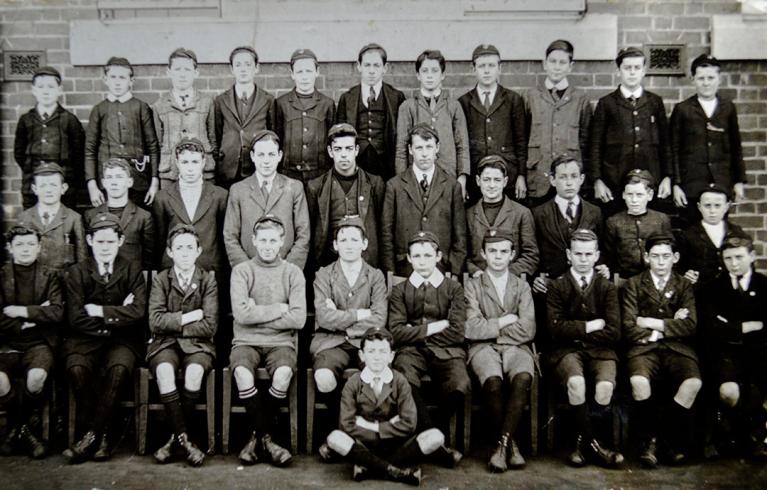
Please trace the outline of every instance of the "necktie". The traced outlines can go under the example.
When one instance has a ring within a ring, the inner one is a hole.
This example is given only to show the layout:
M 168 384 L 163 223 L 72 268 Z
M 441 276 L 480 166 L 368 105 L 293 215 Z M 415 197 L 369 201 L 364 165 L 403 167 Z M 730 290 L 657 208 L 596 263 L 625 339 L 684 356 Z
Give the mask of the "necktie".
M 429 107 L 432 112 L 434 112 L 436 108 L 437 101 L 437 97 L 435 95 L 434 97 L 428 98 Z
M 243 93 L 240 99 L 243 105 L 247 105 L 248 101 L 248 97 L 249 98 L 247 94 Z
M 49 114 L 47 113 L 43 113 L 42 116 L 42 120 L 45 121 L 49 118 Z
M 182 290 L 186 291 L 188 289 L 189 285 L 189 279 L 184 277 L 180 277 L 180 285 L 182 289 Z
M 741 294 L 745 292 L 745 291 L 743 288 L 741 281 L 743 277 L 743 275 L 740 275 L 736 276 L 736 290 Z
M 663 291 L 665 287 L 666 283 L 666 282 L 665 278 L 660 278 L 658 281 L 658 291 Z
M 581 277 L 580 275 L 580 286 L 582 290 L 585 290 L 588 286 L 588 282 L 586 281 L 586 277 L 582 275 Z
M 188 96 L 189 95 L 180 95 L 179 97 L 180 99 L 182 108 L 185 108 L 186 106 L 186 100 Z M 247 100 L 246 98 L 244 102 Z
M 632 106 L 632 107 L 636 107 L 637 102 L 637 98 L 633 95 L 628 98 L 630 99 L 628 99 Z
M 382 387 L 380 383 L 381 382 L 381 378 L 380 376 L 376 376 L 374 377 L 373 378 L 373 389 L 377 397 L 381 392 L 382 391 Z
M 556 101 L 560 100 L 559 92 L 555 87 L 550 90 L 550 94 L 551 93 L 553 99 Z
M 574 205 L 572 201 L 569 201 L 566 210 L 566 217 L 569 223 L 573 223 L 575 215 L 574 214 Z
M 422 174 L 422 178 L 420 181 L 420 186 L 424 194 L 428 191 L 428 186 L 429 186 L 426 174 Z
M 267 187 L 267 183 L 268 182 L 264 181 L 261 186 L 261 190 L 265 200 L 268 200 L 269 194 L 269 192 Z
M 484 94 L 483 105 L 486 111 L 490 109 L 491 104 L 490 99 L 490 92 L 488 91 L 484 91 L 483 94 Z
M 109 264 L 110 263 L 107 262 L 103 263 L 103 268 L 104 272 L 102 275 L 104 282 L 108 282 L 111 276 L 109 272 Z
M 48 212 L 44 212 L 42 216 L 42 219 L 44 226 L 47 226 L 50 222 L 51 217 L 49 213 Z
M 375 89 L 371 87 L 369 93 L 369 95 L 367 99 L 367 107 L 370 108 L 375 101 L 377 97 L 375 91 Z

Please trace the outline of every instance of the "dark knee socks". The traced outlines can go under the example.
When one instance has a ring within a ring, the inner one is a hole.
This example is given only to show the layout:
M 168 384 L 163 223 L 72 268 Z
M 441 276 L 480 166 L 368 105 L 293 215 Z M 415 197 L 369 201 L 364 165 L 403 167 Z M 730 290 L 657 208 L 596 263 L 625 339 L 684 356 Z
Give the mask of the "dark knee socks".
M 482 385 L 482 394 L 488 416 L 488 426 L 490 433 L 494 438 L 501 431 L 503 414 L 503 404 L 502 379 L 496 375 L 487 379 Z
M 390 463 L 383 459 L 377 456 L 367 448 L 364 444 L 355 441 L 346 457 L 354 463 L 354 464 L 366 467 L 372 474 L 379 476 L 387 474 L 387 469 Z
M 199 402 L 201 395 L 201 390 L 191 391 L 184 388 L 181 392 L 181 402 L 184 418 L 187 424 L 193 426 L 193 419 L 195 412 L 195 405 Z
M 438 416 L 436 423 L 437 427 L 445 434 L 447 445 L 447 440 L 450 436 L 450 421 L 452 417 L 463 405 L 465 395 L 459 391 L 454 391 L 443 394 L 440 400 L 439 407 L 437 412 Z M 454 444 L 456 441 L 449 441 Z
M 92 429 L 99 433 L 103 432 L 107 427 L 111 419 L 112 413 L 123 383 L 129 373 L 126 367 L 117 365 L 110 368 L 105 375 L 103 387 L 101 394 L 100 402 L 97 407 Z
M 74 393 L 77 405 L 78 421 L 90 425 L 93 420 L 93 415 L 95 408 L 95 404 L 94 395 L 96 390 L 93 389 L 93 374 L 88 368 L 81 366 L 71 366 L 68 371 L 69 382 Z
M 506 405 L 502 428 L 502 433 L 514 434 L 521 418 L 525 407 L 528 403 L 530 386 L 532 381 L 532 376 L 528 373 L 521 373 L 514 376 L 511 382 L 509 398 Z
M 417 433 L 432 427 L 432 421 L 429 415 L 427 406 L 422 397 L 421 392 L 419 387 L 413 386 L 411 383 L 411 390 L 417 411 Z
M 651 397 L 643 401 L 634 401 L 634 420 L 636 420 L 636 427 L 637 433 L 642 441 L 646 441 L 657 435 L 656 423 L 658 420 L 658 416 L 656 412 L 656 408 L 653 397 Z
M 413 437 L 406 442 L 403 446 L 393 453 L 389 460 L 393 465 L 401 467 L 412 466 L 423 460 L 424 455 L 415 437 Z
M 175 390 L 169 393 L 161 395 L 161 400 L 164 405 L 167 415 L 172 425 L 174 434 L 177 436 L 186 432 L 186 428 L 184 412 L 182 405 L 181 398 L 177 390 Z

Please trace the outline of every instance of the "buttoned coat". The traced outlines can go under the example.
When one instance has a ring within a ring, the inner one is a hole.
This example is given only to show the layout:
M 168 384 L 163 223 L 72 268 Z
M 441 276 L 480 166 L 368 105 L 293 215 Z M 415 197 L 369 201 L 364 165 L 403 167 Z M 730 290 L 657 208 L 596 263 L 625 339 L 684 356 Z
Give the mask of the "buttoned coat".
M 43 225 L 36 206 L 23 211 L 18 218 L 19 222 L 33 223 L 41 233 L 40 243 L 41 247 L 38 262 L 50 269 L 60 271 L 71 265 L 84 260 L 90 256 L 90 251 L 86 243 L 84 229 L 81 215 L 66 206 L 61 205 L 58 212 L 47 225 Z
M 721 355 L 727 344 L 743 344 L 750 347 L 767 344 L 767 332 L 764 328 L 744 334 L 742 327 L 743 322 L 752 321 L 760 321 L 767 327 L 767 308 L 765 308 L 765 297 L 767 297 L 767 277 L 753 270 L 747 290 L 741 292 L 733 288 L 731 276 L 727 273 L 722 274 L 709 284 L 708 300 L 706 305 L 701 305 L 701 314 L 708 315 L 706 328 L 703 332 L 703 341 L 709 353 Z
M 279 169 L 301 172 L 311 170 L 326 170 L 332 166 L 332 162 L 328 162 L 329 158 L 327 150 L 327 134 L 335 119 L 335 103 L 331 98 L 315 90 L 309 98 L 299 98 L 295 89 L 275 99 L 275 132 L 279 137 L 283 147 L 284 156 Z
M 0 271 L 0 345 L 13 344 L 14 340 L 21 338 L 25 339 L 30 335 L 44 339 L 52 348 L 57 345 L 60 327 L 64 319 L 64 303 L 59 276 L 56 272 L 51 271 L 40 264 L 36 264 L 33 295 L 35 303 L 28 305 L 21 305 L 16 296 L 17 287 L 13 263 L 6 263 Z M 28 313 L 27 318 L 12 318 L 3 314 L 2 309 L 10 305 L 26 306 Z M 36 325 L 30 329 L 21 329 L 24 322 L 30 322 Z M 47 301 L 48 305 L 43 306 Z
M 676 269 L 683 275 L 689 270 L 699 271 L 699 277 L 695 287 L 696 291 L 701 291 L 721 273 L 726 273 L 726 269 L 721 256 L 721 249 L 712 242 L 699 220 L 684 230 L 680 235 L 678 241 L 680 260 Z M 740 226 L 728 220 L 724 220 L 724 237 L 730 233 L 742 236 L 745 233 Z
M 155 240 L 156 232 L 152 216 L 148 211 L 136 206 L 129 198 L 120 218 L 120 225 L 123 231 L 124 241 L 118 252 L 119 256 L 125 260 L 140 263 L 144 270 L 152 270 L 155 258 Z M 85 222 L 89 223 L 97 214 L 108 212 L 108 206 L 106 203 L 94 208 L 85 211 Z

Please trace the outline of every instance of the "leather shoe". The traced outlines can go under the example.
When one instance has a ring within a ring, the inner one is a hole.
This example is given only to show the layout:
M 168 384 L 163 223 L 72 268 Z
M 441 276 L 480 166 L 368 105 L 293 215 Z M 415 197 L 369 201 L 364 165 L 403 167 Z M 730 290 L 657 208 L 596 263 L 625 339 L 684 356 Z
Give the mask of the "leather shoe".
M 318 453 L 320 461 L 324 463 L 330 463 L 334 462 L 337 458 L 336 457 L 336 453 L 331 449 L 327 443 L 323 443 L 318 449 Z
M 244 447 L 239 454 L 239 459 L 242 464 L 247 465 L 253 465 L 258 463 L 259 459 L 256 450 L 258 439 L 256 432 L 254 431 L 251 436 L 250 440 L 248 442 Z
M 187 455 L 187 460 L 191 466 L 201 466 L 205 458 L 205 454 L 189 439 L 187 433 L 182 433 L 177 436 L 177 440 L 180 447 L 183 448 Z
M 387 468 L 387 478 L 393 481 L 403 483 L 414 486 L 420 486 L 422 473 L 420 468 L 399 468 L 393 465 L 389 465 Z
M 657 454 L 657 440 L 653 437 L 646 442 L 639 457 L 640 462 L 644 467 L 649 469 L 653 469 L 657 468 L 658 463 Z
M 353 479 L 358 482 L 363 481 L 368 478 L 368 470 L 366 467 L 359 465 L 354 465 L 353 470 Z
M 272 464 L 276 466 L 285 466 L 291 463 L 292 459 L 292 456 L 288 450 L 280 446 L 272 440 L 271 436 L 268 434 L 262 438 L 262 445 L 264 450 L 268 455 Z
M 437 450 L 437 454 L 439 462 L 443 465 L 448 468 L 454 468 L 458 466 L 464 456 L 458 451 L 454 449 L 444 445 Z
M 175 452 L 176 440 L 175 436 L 172 433 L 169 439 L 166 444 L 161 447 L 154 452 L 153 456 L 156 462 L 160 464 L 164 464 L 170 462 Z
M 571 466 L 578 467 L 582 467 L 586 465 L 586 460 L 583 454 L 581 449 L 582 443 L 582 436 L 578 434 L 575 444 L 574 449 L 568 458 L 568 462 Z
M 27 425 L 23 425 L 19 428 L 18 439 L 26 445 L 30 453 L 30 456 L 35 459 L 40 459 L 44 458 L 47 452 L 47 448 L 31 431 Z
M 521 469 L 526 466 L 526 462 L 519 449 L 515 441 L 512 439 L 510 443 L 507 459 L 507 464 L 510 469 Z
M 614 468 L 619 466 L 623 463 L 624 459 L 623 455 L 619 452 L 604 448 L 600 444 L 596 439 L 592 439 L 589 446 L 594 456 L 600 465 L 607 468 Z
M 0 455 L 4 456 L 8 456 L 12 454 L 14 450 L 16 442 L 18 438 L 18 427 L 11 427 L 7 432 L 5 438 L 0 446 Z
M 499 441 L 497 446 L 490 458 L 488 464 L 488 468 L 493 472 L 503 472 L 507 470 L 507 461 L 508 439 L 508 435 L 504 434 Z
M 79 464 L 85 462 L 91 455 L 95 449 L 97 441 L 97 437 L 94 431 L 88 431 L 84 436 L 71 447 L 65 450 L 63 454 L 69 464 Z
M 101 462 L 109 460 L 111 457 L 111 450 L 109 445 L 109 441 L 107 433 L 103 433 L 100 439 L 99 445 L 93 457 L 94 461 L 98 461 Z

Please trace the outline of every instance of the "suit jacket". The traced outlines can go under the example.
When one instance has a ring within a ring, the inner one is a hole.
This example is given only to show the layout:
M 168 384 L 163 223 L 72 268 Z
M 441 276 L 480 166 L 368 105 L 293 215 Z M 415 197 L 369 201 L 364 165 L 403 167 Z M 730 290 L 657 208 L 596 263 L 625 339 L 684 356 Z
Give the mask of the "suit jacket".
M 726 271 L 721 255 L 721 249 L 712 242 L 699 220 L 684 230 L 680 235 L 678 242 L 680 257 L 677 269 L 682 275 L 689 270 L 699 271 L 700 275 L 695 287 L 696 291 L 702 291 L 720 274 Z M 742 228 L 728 220 L 724 220 L 725 237 L 731 233 L 745 234 Z
M 502 206 L 494 222 L 490 224 L 484 212 L 481 200 L 467 211 L 467 219 L 469 242 L 469 258 L 467 262 L 467 270 L 471 274 L 486 267 L 486 262 L 481 255 L 483 238 L 488 229 L 496 229 L 511 233 L 514 238 L 513 244 L 515 252 L 514 261 L 510 264 L 509 269 L 514 275 L 520 276 L 524 273 L 530 276 L 537 270 L 539 259 L 539 251 L 535 236 L 535 225 L 532 213 L 528 208 L 505 197 Z
M 275 98 L 261 87 L 256 87 L 255 99 L 252 103 L 249 113 L 241 119 L 236 106 L 236 94 L 234 86 L 218 96 L 214 99 L 214 114 L 216 150 L 214 154 L 216 158 L 216 183 L 228 189 L 231 184 L 253 174 L 254 166 L 250 157 L 250 142 L 258 131 L 264 129 L 271 129 L 275 127 Z
M 9 345 L 13 347 L 16 341 L 23 343 L 30 341 L 42 340 L 52 347 L 56 347 L 58 336 L 58 329 L 64 318 L 64 303 L 58 274 L 47 269 L 40 264 L 36 264 L 33 296 L 35 303 L 28 305 L 20 305 L 16 295 L 16 280 L 13 263 L 6 263 L 0 271 L 0 345 Z M 26 306 L 28 311 L 28 318 L 12 318 L 5 315 L 1 310 L 8 305 Z M 24 322 L 36 323 L 34 327 L 22 329 Z M 49 302 L 49 306 L 42 306 L 44 302 Z
M 279 169 L 302 172 L 309 170 L 325 170 L 332 166 L 327 150 L 327 134 L 335 119 L 335 104 L 333 99 L 315 90 L 310 98 L 300 99 L 295 89 L 275 99 L 275 132 L 279 137 L 283 148 L 284 156 Z
M 363 257 L 372 267 L 377 267 L 379 262 L 379 245 L 381 229 L 381 217 L 384 199 L 385 187 L 383 180 L 378 176 L 367 173 L 359 167 L 357 173 L 359 182 L 358 213 L 365 226 L 368 239 L 368 248 L 363 253 Z M 309 213 L 313 227 L 312 240 L 313 257 L 318 261 L 319 266 L 326 266 L 329 262 L 323 263 L 320 259 L 326 255 L 326 251 L 333 239 L 333 225 L 330 221 L 331 203 L 331 187 L 333 179 L 333 169 L 325 174 L 310 181 L 306 187 L 306 194 Z
M 622 335 L 627 345 L 629 358 L 650 352 L 663 345 L 680 354 L 697 361 L 697 355 L 693 346 L 697 322 L 697 312 L 692 284 L 681 276 L 673 272 L 663 291 L 659 292 L 656 288 L 649 270 L 647 270 L 629 279 L 622 289 L 622 320 L 623 324 Z M 663 339 L 655 342 L 648 341 L 653 330 L 637 326 L 637 319 L 641 316 L 662 319 L 664 323 Z M 675 312 L 683 308 L 688 309 L 690 315 L 685 319 L 674 319 Z
M 664 213 L 650 209 L 646 213 L 639 215 L 630 215 L 624 210 L 607 219 L 604 246 L 607 262 L 612 272 L 618 273 L 626 279 L 646 269 L 646 264 L 644 260 L 645 242 L 650 235 L 657 232 L 672 233 L 670 217 Z
M 308 255 L 311 231 L 309 214 L 302 182 L 277 173 L 274 178 L 267 202 L 259 187 L 256 174 L 232 186 L 227 205 L 223 236 L 229 261 L 232 267 L 248 260 L 256 255 L 256 249 L 252 242 L 253 226 L 258 219 L 267 214 L 274 215 L 282 221 L 285 228 L 284 244 L 280 252 L 281 257 L 303 269 Z
M 587 289 L 583 290 L 568 271 L 549 284 L 546 297 L 549 329 L 553 341 L 548 358 L 552 365 L 556 365 L 566 355 L 573 352 L 585 352 L 592 358 L 619 361 L 615 350 L 618 346 L 621 332 L 620 309 L 617 286 L 595 272 Z M 586 322 L 600 318 L 605 321 L 605 326 L 602 330 L 586 333 Z
M 61 205 L 57 214 L 48 225 L 43 225 L 36 206 L 29 208 L 21 213 L 18 218 L 18 222 L 32 222 L 41 232 L 41 249 L 38 258 L 39 263 L 53 270 L 60 271 L 71 265 L 84 260 L 91 255 L 85 240 L 85 234 L 81 215 L 66 206 Z
M 155 226 L 151 213 L 137 206 L 129 199 L 123 211 L 120 221 L 120 225 L 123 231 L 125 239 L 117 254 L 127 261 L 133 261 L 141 264 L 144 270 L 152 270 L 155 259 Z M 85 212 L 85 222 L 89 223 L 92 218 L 98 214 L 108 212 L 108 206 L 106 203 Z
M 533 341 L 536 331 L 535 314 L 531 290 L 527 282 L 509 272 L 504 298 L 499 298 L 497 291 L 488 274 L 484 273 L 479 278 L 470 278 L 465 286 L 465 295 L 467 308 L 466 317 L 465 336 L 470 343 L 467 362 L 478 352 L 486 346 L 494 344 L 519 346 L 532 356 L 528 343 Z M 500 329 L 498 319 L 507 314 L 513 314 L 519 317 L 518 322 Z
M 434 176 L 425 199 L 412 168 L 408 169 L 387 182 L 382 219 L 382 269 L 400 274 L 408 274 L 410 268 L 407 262 L 407 244 L 411 237 L 419 231 L 431 231 L 437 236 L 443 256 L 443 265 L 446 271 L 456 274 L 461 273 L 466 255 L 466 230 L 465 211 L 461 189 L 457 181 L 439 168 L 435 168 Z
M 97 340 L 108 340 L 131 348 L 136 355 L 140 355 L 146 340 L 146 287 L 140 264 L 124 261 L 118 257 L 113 264 L 113 273 L 106 283 L 100 275 L 96 261 L 92 257 L 68 268 L 64 276 L 68 324 L 65 343 L 67 352 L 90 351 L 89 346 Z M 85 304 L 103 305 L 103 317 L 90 317 L 85 310 Z M 122 305 L 131 293 L 134 301 L 128 305 Z
M 767 277 L 754 271 L 752 275 L 748 289 L 743 292 L 733 289 L 731 277 L 728 273 L 721 274 L 708 287 L 710 291 L 707 302 L 701 309 L 701 313 L 707 316 L 707 328 L 702 333 L 704 342 L 709 352 L 720 355 L 732 344 L 748 346 L 757 346 L 767 344 L 767 331 L 764 329 L 743 334 L 742 323 L 748 321 L 761 321 L 767 328 L 767 310 L 764 306 L 765 298 L 767 294 Z
M 674 172 L 674 182 L 681 185 L 689 199 L 696 199 L 699 193 L 711 183 L 717 183 L 731 193 L 734 183 L 743 183 L 747 181 L 736 108 L 732 101 L 717 96 L 718 105 L 709 119 L 698 100 L 696 94 L 674 106 L 670 122 L 670 133 Z
M 395 175 L 395 152 L 397 137 L 397 118 L 400 105 L 406 100 L 405 94 L 387 83 L 382 83 L 382 90 L 386 112 L 386 116 L 384 132 L 384 140 L 387 151 L 386 156 L 391 175 Z M 336 123 L 346 122 L 358 128 L 358 115 L 361 90 L 361 85 L 354 85 L 349 91 L 342 94 L 339 100 L 336 115 Z M 367 145 L 367 141 L 362 135 L 358 135 L 357 141 L 361 152 Z
M 667 118 L 662 98 L 644 89 L 635 107 L 624 97 L 619 88 L 599 100 L 592 119 L 589 144 L 590 155 L 586 169 L 591 182 L 601 179 L 614 194 L 620 195 L 620 185 L 625 174 L 630 170 L 637 168 L 649 170 L 659 183 L 661 179 L 673 176 L 673 166 Z
M 547 202 L 533 209 L 537 242 L 539 248 L 540 256 L 546 259 L 539 262 L 539 272 L 548 274 L 549 278 L 556 278 L 569 269 L 565 251 L 570 245 L 570 232 L 567 228 L 560 225 L 560 221 L 557 215 L 561 214 L 553 198 Z M 577 228 L 589 229 L 595 232 L 601 241 L 603 234 L 602 214 L 599 208 L 581 198 L 581 205 L 576 215 Z
M 324 350 L 336 347 L 348 341 L 359 347 L 360 339 L 369 328 L 376 327 L 386 328 L 388 302 L 386 280 L 381 271 L 364 262 L 356 283 L 349 285 L 338 260 L 318 270 L 314 282 L 314 306 L 316 315 L 315 330 L 310 347 L 310 353 L 315 354 Z M 357 320 L 357 311 L 361 309 L 370 309 L 371 316 L 363 320 Z M 336 308 L 330 309 L 326 303 L 327 298 L 331 300 Z
M 185 354 L 204 352 L 215 357 L 215 347 L 213 339 L 217 329 L 218 315 L 218 289 L 214 274 L 196 267 L 189 286 L 184 292 L 173 268 L 164 270 L 154 275 L 149 300 L 149 326 L 152 336 L 147 349 L 147 359 L 151 357 L 161 350 L 177 344 Z M 182 315 L 198 309 L 203 310 L 203 319 L 182 325 Z
M 157 194 L 153 203 L 153 214 L 161 246 L 157 247 L 158 261 L 162 270 L 172 266 L 172 259 L 165 254 L 168 232 L 173 226 L 182 223 L 193 226 L 199 235 L 203 252 L 196 264 L 206 270 L 221 271 L 226 265 L 226 258 L 224 246 L 221 240 L 227 203 L 227 191 L 208 182 L 204 182 L 201 196 L 193 217 L 189 217 L 181 197 L 179 183 L 175 182 L 172 186 L 161 189 Z

